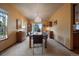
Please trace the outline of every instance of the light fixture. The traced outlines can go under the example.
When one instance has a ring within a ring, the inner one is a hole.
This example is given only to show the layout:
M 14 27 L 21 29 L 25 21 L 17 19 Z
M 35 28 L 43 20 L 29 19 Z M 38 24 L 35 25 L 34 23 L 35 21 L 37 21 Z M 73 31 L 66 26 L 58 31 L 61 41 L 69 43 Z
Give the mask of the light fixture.
M 39 11 L 37 11 L 36 14 L 36 16 L 34 20 L 36 22 L 41 22 L 42 20 L 40 16 Z
M 38 16 L 33 20 L 36 22 L 41 22 L 43 20 Z

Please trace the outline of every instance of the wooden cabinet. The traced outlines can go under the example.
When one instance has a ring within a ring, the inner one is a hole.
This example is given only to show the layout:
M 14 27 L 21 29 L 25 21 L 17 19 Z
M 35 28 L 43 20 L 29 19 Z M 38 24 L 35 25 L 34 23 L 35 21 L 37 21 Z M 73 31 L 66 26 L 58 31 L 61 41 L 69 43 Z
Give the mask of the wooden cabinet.
M 75 31 L 77 32 L 73 32 L 73 48 L 75 49 L 79 49 L 79 32 Z
M 25 32 L 23 31 L 18 31 L 16 34 L 17 38 L 17 42 L 23 42 L 21 41 L 25 40 Z
M 54 39 L 54 35 L 53 31 L 50 31 L 49 33 L 49 37 L 50 39 Z

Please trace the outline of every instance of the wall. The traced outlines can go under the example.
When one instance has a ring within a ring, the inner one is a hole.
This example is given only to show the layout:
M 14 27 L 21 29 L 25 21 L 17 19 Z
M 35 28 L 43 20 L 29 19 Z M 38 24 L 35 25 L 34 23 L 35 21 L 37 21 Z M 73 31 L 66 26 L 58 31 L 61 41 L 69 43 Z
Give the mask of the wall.
M 23 16 L 21 14 L 12 4 L 0 4 L 0 8 L 1 8 L 7 11 L 8 13 L 8 39 L 4 40 L 5 41 L 0 41 L 0 51 L 1 51 L 10 46 L 16 42 L 16 30 L 17 32 L 16 27 L 16 19 L 23 20 L 21 19 L 25 20 L 27 19 Z
M 43 31 L 47 31 L 47 28 L 49 24 L 49 20 L 43 20 L 42 22 L 44 26 L 43 29 Z
M 57 24 L 55 25 L 54 23 L 53 26 L 51 29 L 51 31 L 54 31 L 55 37 L 55 39 L 67 47 L 67 48 L 72 49 L 72 47 L 71 43 L 72 45 L 71 40 L 71 4 L 65 4 L 59 8 L 51 17 L 50 19 L 53 23 L 56 19 L 57 20 Z

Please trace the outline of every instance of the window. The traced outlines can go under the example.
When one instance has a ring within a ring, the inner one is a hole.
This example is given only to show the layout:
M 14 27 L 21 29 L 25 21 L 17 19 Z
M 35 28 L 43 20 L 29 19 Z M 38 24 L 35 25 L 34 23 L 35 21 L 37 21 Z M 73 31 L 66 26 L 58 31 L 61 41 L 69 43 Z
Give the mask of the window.
M 0 9 L 0 40 L 3 40 L 7 38 L 7 20 L 8 16 L 6 11 L 2 9 Z
M 41 32 L 42 30 L 42 24 L 41 23 L 37 23 L 33 25 L 33 32 Z
M 79 30 L 79 22 L 76 22 L 76 30 Z

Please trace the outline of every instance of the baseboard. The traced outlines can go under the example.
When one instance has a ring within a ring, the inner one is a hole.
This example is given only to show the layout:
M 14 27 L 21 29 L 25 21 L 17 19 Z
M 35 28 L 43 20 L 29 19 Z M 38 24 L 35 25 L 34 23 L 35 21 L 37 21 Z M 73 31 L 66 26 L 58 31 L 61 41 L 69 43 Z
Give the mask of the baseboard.
M 66 48 L 71 51 L 73 51 L 73 49 L 70 49 L 60 42 L 55 39 L 54 39 L 56 42 L 60 44 Z
M 13 46 L 18 43 L 16 42 L 12 44 L 4 49 L 0 51 L 0 53 L 4 51 Z

